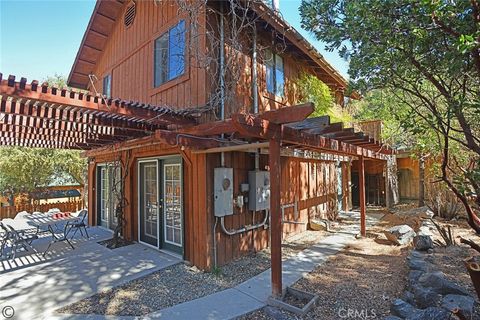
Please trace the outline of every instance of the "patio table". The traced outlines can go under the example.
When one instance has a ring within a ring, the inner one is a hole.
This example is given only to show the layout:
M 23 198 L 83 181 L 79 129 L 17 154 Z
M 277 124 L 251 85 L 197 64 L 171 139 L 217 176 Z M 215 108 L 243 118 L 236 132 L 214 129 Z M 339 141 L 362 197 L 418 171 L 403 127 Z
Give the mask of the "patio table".
M 70 223 L 77 220 L 79 218 L 69 213 L 54 212 L 56 213 L 36 213 L 23 219 L 7 221 L 1 220 L 6 224 L 12 226 L 15 230 L 20 231 L 35 229 L 39 230 L 46 227 L 48 232 L 51 232 L 52 238 L 46 250 L 44 251 L 43 256 L 48 252 L 52 244 L 59 242 L 65 242 L 69 244 L 72 249 L 76 249 L 74 247 L 67 237 Z M 58 236 L 54 231 L 53 227 L 60 223 L 65 223 L 62 236 Z
M 79 219 L 75 216 L 68 212 L 64 213 L 60 212 L 56 212 L 54 213 L 39 213 L 33 215 L 27 218 L 34 225 L 38 228 L 47 227 L 47 230 L 52 234 L 52 240 L 49 244 L 46 250 L 44 251 L 43 256 L 48 252 L 52 244 L 59 242 L 65 242 L 69 244 L 72 249 L 76 249 L 74 247 L 67 237 L 70 223 Z M 60 223 L 65 223 L 64 229 L 62 235 L 63 236 L 58 236 L 53 229 L 53 227 Z

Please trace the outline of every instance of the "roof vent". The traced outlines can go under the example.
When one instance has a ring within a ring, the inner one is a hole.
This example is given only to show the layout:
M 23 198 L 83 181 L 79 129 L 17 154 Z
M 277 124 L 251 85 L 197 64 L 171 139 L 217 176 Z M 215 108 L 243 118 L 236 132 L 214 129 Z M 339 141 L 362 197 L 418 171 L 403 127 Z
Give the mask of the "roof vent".
M 133 23 L 135 18 L 136 12 L 136 6 L 135 2 L 132 1 L 132 2 L 127 8 L 125 12 L 124 19 L 124 25 L 127 27 L 131 26 Z

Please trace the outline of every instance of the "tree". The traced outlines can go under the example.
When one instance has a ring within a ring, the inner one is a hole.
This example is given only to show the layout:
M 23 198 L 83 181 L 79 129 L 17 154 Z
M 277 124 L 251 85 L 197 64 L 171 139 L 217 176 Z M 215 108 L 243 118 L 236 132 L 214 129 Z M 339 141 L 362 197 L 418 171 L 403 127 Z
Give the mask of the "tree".
M 86 160 L 80 156 L 80 152 L 76 151 L 64 150 L 24 148 L 20 147 L 2 147 L 0 150 L 0 194 L 9 195 L 28 194 L 32 192 L 48 185 L 63 173 L 68 173 L 81 184 L 85 183 Z
M 327 43 L 330 50 L 339 49 L 342 57 L 350 60 L 350 73 L 354 87 L 364 93 L 373 89 L 384 88 L 393 94 L 395 103 L 407 107 L 412 119 L 404 118 L 403 128 L 418 137 L 428 133 L 434 136 L 434 143 L 440 147 L 442 157 L 441 178 L 463 204 L 467 212 L 470 226 L 480 234 L 480 220 L 476 214 L 480 205 L 480 185 L 475 178 L 479 176 L 480 154 L 480 6 L 477 0 L 462 0 L 454 2 L 446 0 L 401 0 L 397 1 L 375 0 L 356 1 L 352 0 L 303 0 L 300 9 L 303 27 L 312 32 L 318 39 Z M 450 151 L 456 144 L 462 151 L 460 159 Z M 469 201 L 473 196 L 474 202 Z

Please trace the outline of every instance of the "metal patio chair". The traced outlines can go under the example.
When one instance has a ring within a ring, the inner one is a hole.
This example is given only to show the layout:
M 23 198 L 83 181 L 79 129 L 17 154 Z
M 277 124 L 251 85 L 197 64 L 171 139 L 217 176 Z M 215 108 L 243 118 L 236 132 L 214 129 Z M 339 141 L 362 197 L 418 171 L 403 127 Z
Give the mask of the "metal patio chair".
M 32 246 L 32 242 L 37 239 L 38 239 L 38 235 L 34 232 L 29 231 L 25 230 L 15 230 L 12 226 L 4 224 L 0 222 L 0 227 L 6 235 L 6 241 L 2 245 L 2 255 L 8 241 L 10 244 L 11 249 L 10 256 L 11 259 L 15 259 L 16 253 L 19 248 L 23 248 L 28 252 L 30 247 L 37 254 L 37 250 Z
M 89 236 L 87 230 L 87 225 L 85 221 L 87 216 L 88 216 L 88 212 L 85 208 L 75 213 L 72 215 L 78 215 L 76 216 L 80 219 L 76 221 L 71 223 L 70 224 L 70 228 L 69 232 L 73 229 L 75 229 L 71 239 L 73 239 L 79 229 L 82 237 L 84 236 L 83 231 L 84 231 L 87 238 L 89 240 Z

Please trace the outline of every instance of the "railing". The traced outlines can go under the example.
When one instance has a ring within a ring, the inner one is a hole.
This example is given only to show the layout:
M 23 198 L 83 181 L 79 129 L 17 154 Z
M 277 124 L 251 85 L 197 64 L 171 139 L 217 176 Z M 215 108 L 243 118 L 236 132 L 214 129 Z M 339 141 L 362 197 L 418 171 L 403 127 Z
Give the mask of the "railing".
M 80 201 L 69 201 L 65 202 L 51 203 L 36 205 L 18 205 L 14 206 L 0 207 L 0 219 L 9 218 L 14 218 L 17 213 L 22 211 L 26 211 L 30 213 L 36 211 L 41 212 L 45 212 L 51 209 L 56 208 L 63 212 L 71 212 L 76 211 L 82 209 L 84 205 L 83 201 L 79 200 Z

